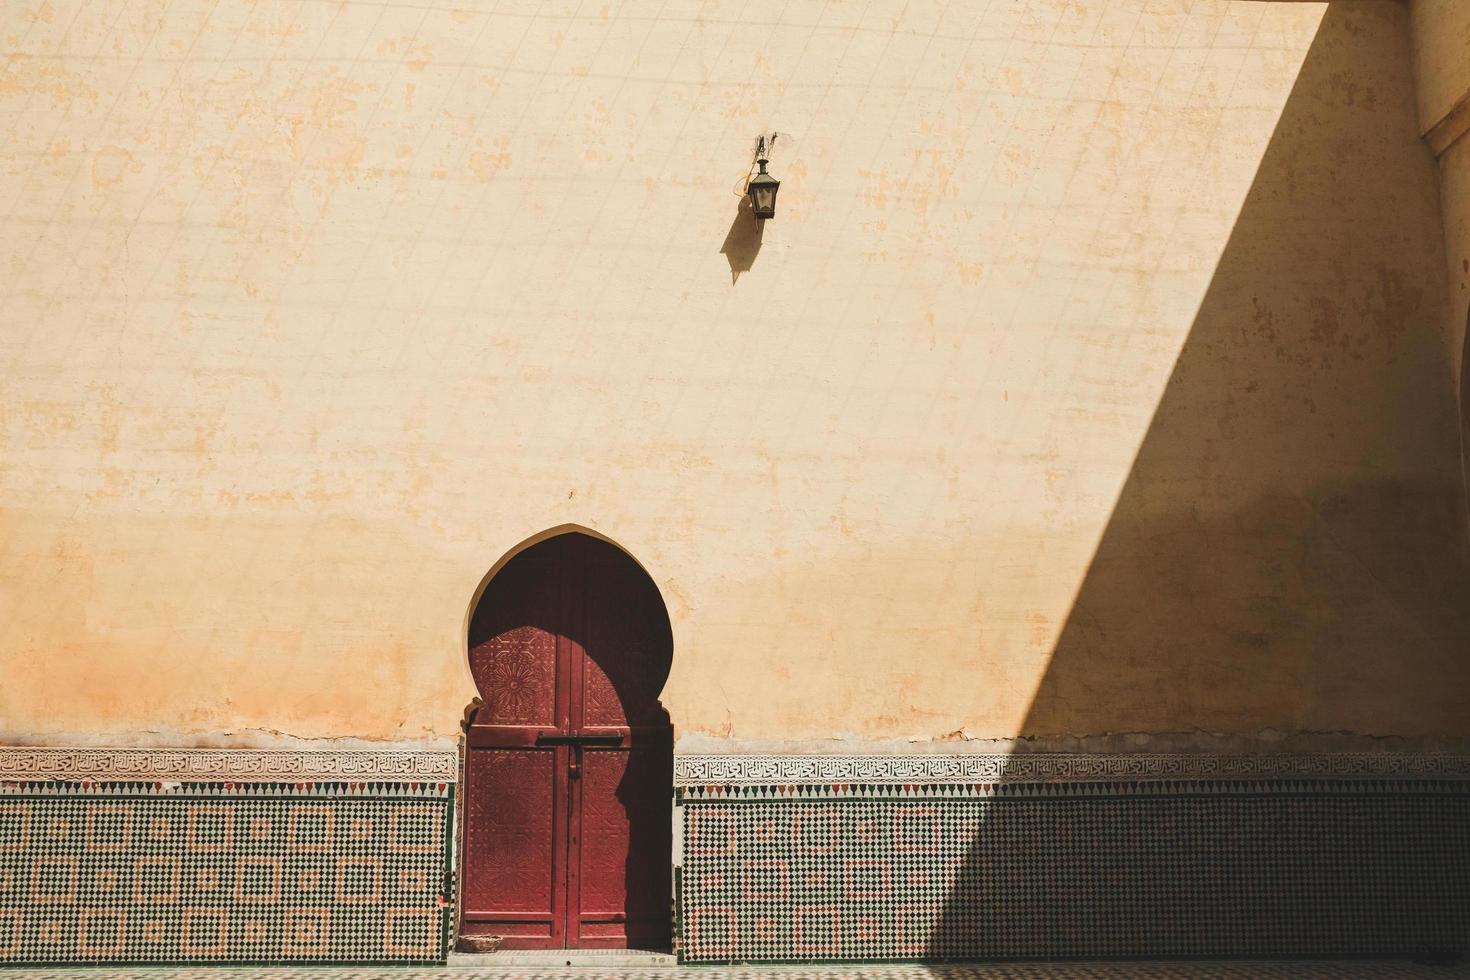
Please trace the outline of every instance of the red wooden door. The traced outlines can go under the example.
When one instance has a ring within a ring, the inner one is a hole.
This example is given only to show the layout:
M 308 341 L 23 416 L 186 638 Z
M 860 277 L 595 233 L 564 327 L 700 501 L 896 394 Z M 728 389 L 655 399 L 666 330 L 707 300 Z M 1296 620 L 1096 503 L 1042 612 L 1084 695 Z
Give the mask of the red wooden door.
M 635 562 L 612 545 L 572 533 L 536 545 L 513 558 L 491 582 L 472 619 L 470 662 L 483 703 L 468 730 L 461 935 L 503 937 L 504 948 L 668 946 L 670 929 L 672 729 L 657 697 L 668 672 L 672 649 L 667 616 L 656 588 Z

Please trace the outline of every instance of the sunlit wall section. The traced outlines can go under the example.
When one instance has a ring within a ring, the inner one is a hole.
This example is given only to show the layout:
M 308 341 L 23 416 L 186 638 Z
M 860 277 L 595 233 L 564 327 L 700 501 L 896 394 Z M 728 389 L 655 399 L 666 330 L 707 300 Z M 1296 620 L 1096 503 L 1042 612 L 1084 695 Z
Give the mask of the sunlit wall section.
M 619 541 L 658 582 L 674 626 L 674 665 L 663 699 L 680 734 L 716 739 L 999 737 L 1133 722 L 1143 728 L 1462 730 L 1468 719 L 1429 660 L 1395 668 L 1408 695 L 1382 703 L 1362 643 L 1347 673 L 1321 674 L 1330 652 L 1290 618 L 1359 605 L 1363 562 L 1351 551 L 1318 564 L 1292 507 L 1334 483 L 1440 484 L 1454 449 L 1442 354 L 1424 339 L 1443 318 L 1444 264 L 1432 164 L 1414 129 L 1406 12 L 1397 3 L 1091 0 L 885 6 L 810 3 L 653 5 L 218 4 L 180 0 L 165 5 L 8 4 L 0 18 L 10 57 L 0 78 L 0 738 L 452 738 L 471 695 L 463 629 L 475 586 L 506 550 L 542 529 L 573 523 Z M 757 134 L 773 132 L 780 210 L 757 236 L 737 197 Z M 1380 660 L 1436 619 L 1398 600 L 1365 606 Z M 1221 538 L 1254 513 L 1233 558 L 1218 568 L 1174 549 L 1195 514 Z M 1096 596 L 1097 557 L 1118 554 L 1158 573 L 1124 585 Z M 1204 661 L 1180 659 L 1179 621 L 1210 628 Z M 1404 513 L 1413 496 L 1364 503 L 1363 520 Z M 1075 669 L 1042 720 L 1049 669 Z M 1392 595 L 1418 595 L 1419 570 L 1391 572 Z M 1252 637 L 1281 634 L 1280 657 L 1251 652 Z M 1118 510 L 1143 472 L 1142 508 Z M 1108 551 L 1117 527 L 1142 535 Z M 1332 676 L 1331 698 L 1305 693 Z

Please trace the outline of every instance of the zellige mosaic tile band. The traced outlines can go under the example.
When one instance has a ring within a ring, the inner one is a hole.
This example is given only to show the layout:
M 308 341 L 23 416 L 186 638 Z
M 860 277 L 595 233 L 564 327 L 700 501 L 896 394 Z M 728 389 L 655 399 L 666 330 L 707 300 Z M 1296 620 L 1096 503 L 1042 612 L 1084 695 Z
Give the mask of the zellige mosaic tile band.
M 1000 792 L 926 794 L 927 786 L 812 798 L 793 793 L 707 795 L 681 790 L 682 858 L 678 874 L 679 954 L 688 963 L 976 958 L 1271 955 L 1402 955 L 1470 947 L 1470 785 L 1387 781 L 1316 788 L 1304 781 L 1291 792 L 1217 792 L 1176 782 L 1165 792 L 1095 791 L 1086 785 L 1002 787 Z
M 304 787 L 294 784 L 66 784 L 39 782 L 8 785 L 0 797 L 0 963 L 209 962 L 443 962 L 452 909 L 448 861 L 453 791 L 452 784 Z

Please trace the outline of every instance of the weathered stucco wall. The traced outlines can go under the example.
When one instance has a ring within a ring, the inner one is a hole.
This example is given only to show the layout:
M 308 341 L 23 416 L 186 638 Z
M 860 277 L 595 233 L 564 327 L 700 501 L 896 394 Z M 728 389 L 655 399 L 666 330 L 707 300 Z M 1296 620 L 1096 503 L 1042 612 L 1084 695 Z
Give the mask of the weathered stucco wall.
M 1444 347 L 1445 263 L 1432 156 L 1417 138 L 1407 10 L 1397 3 L 1030 1 L 973 8 L 776 3 L 754 23 L 739 4 L 476 9 L 316 0 L 240 5 L 180 1 L 122 5 L 15 4 L 0 14 L 8 58 L 0 78 L 4 394 L 0 428 L 0 736 L 165 732 L 182 739 L 240 732 L 402 738 L 451 736 L 472 690 L 463 657 L 465 615 L 477 584 L 507 549 L 543 529 L 574 522 L 616 539 L 650 570 L 669 604 L 677 652 L 665 698 L 682 733 L 752 739 L 1323 728 L 1375 734 L 1470 734 L 1459 558 L 1436 543 L 1459 498 L 1455 408 Z M 758 238 L 737 197 L 756 133 L 775 130 L 781 213 Z
M 1410 0 L 1418 117 L 1425 131 L 1450 114 L 1470 92 L 1470 9 L 1460 0 Z
M 1467 527 L 1466 540 L 1470 543 L 1470 139 L 1462 136 L 1439 157 L 1446 249 L 1449 262 L 1450 306 L 1447 329 L 1451 351 L 1458 349 L 1456 380 L 1459 396 L 1462 465 L 1465 477 Z
M 1465 138 L 1470 129 L 1470 5 L 1442 0 L 1410 0 L 1419 126 L 1439 160 L 1440 185 L 1450 289 L 1445 334 L 1460 401 L 1462 459 L 1466 476 L 1467 515 L 1470 519 L 1470 345 L 1466 345 L 1470 303 L 1470 141 Z M 1470 541 L 1470 520 L 1465 540 Z

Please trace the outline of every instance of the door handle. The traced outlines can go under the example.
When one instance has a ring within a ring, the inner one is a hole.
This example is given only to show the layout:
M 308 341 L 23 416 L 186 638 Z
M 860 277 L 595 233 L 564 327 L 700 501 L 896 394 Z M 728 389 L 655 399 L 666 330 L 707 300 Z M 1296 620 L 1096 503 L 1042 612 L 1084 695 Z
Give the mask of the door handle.
M 536 742 L 537 746 L 548 745 L 568 745 L 617 747 L 623 744 L 624 736 L 620 734 L 556 734 L 542 733 L 537 735 Z

